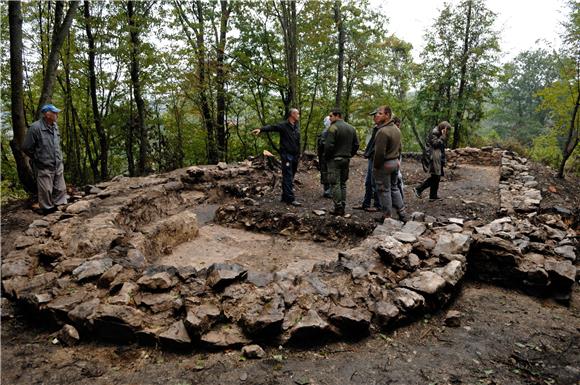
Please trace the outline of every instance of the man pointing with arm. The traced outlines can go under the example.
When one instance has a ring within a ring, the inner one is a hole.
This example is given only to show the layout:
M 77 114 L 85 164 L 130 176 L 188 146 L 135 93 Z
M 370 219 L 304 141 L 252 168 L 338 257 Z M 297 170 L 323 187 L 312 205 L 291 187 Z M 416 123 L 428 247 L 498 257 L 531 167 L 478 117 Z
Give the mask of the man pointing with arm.
M 280 135 L 280 153 L 282 164 L 282 196 L 281 200 L 287 204 L 295 206 L 301 206 L 300 202 L 296 201 L 293 189 L 293 183 L 295 174 L 297 170 L 300 152 L 300 132 L 299 121 L 300 115 L 298 109 L 290 109 L 288 119 L 278 123 L 261 127 L 252 131 L 253 135 L 258 135 L 263 132 L 278 132 Z

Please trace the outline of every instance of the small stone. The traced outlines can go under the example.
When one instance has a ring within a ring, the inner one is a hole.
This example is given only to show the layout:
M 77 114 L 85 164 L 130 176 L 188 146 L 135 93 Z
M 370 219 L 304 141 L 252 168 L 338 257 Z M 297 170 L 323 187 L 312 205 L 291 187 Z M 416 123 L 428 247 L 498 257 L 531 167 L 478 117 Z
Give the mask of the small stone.
M 81 200 L 70 205 L 66 208 L 66 212 L 72 214 L 78 214 L 84 212 L 89 211 L 91 207 L 91 201 L 85 200 Z
M 109 298 L 108 301 L 109 304 L 120 305 L 128 305 L 130 304 L 135 293 L 137 293 L 139 289 L 138 285 L 132 282 L 125 282 L 122 286 L 118 294 Z
M 225 324 L 218 327 L 218 328 L 205 334 L 201 337 L 201 341 L 204 343 L 214 347 L 225 348 L 231 348 L 241 346 L 249 343 L 250 341 L 243 333 L 239 326 L 235 324 Z
M 463 226 L 464 222 L 464 220 L 460 218 L 450 218 L 449 217 L 448 222 L 452 224 L 456 224 L 462 226 Z
M 413 234 L 404 232 L 394 232 L 392 236 L 399 241 L 403 242 L 404 243 L 413 243 L 417 241 L 417 237 Z
M 101 258 L 103 259 L 90 260 L 84 263 L 75 269 L 73 270 L 72 274 L 78 282 L 100 276 L 102 274 L 112 267 L 113 262 L 111 258 Z
M 433 295 L 441 291 L 446 285 L 446 281 L 439 275 L 433 272 L 429 271 L 421 271 L 416 275 L 410 278 L 402 280 L 399 284 L 404 287 L 415 290 L 423 294 Z
M 433 251 L 433 255 L 437 256 L 444 253 L 451 254 L 463 254 L 467 252 L 469 248 L 471 241 L 471 237 L 467 235 L 460 233 L 441 233 L 438 238 L 437 243 Z
M 145 275 L 140 278 L 137 282 L 141 287 L 151 290 L 165 290 L 169 289 L 175 285 L 170 274 L 167 272 L 161 272 L 151 275 Z
M 426 230 L 426 228 L 425 224 L 417 221 L 407 221 L 401 230 L 401 232 L 415 235 L 417 237 L 421 236 Z
M 463 227 L 457 224 L 451 224 L 446 226 L 445 225 L 444 229 L 449 232 L 455 233 L 459 233 L 463 231 Z
M 462 313 L 458 311 L 454 310 L 451 310 L 447 312 L 447 313 L 444 320 L 445 325 L 451 327 L 459 327 L 461 324 L 461 319 Z
M 227 163 L 223 162 L 219 162 L 217 165 L 218 169 L 222 170 L 226 170 L 228 167 Z
M 411 215 L 411 217 L 412 221 L 423 222 L 425 221 L 425 213 L 419 212 L 413 212 Z
M 425 305 L 425 298 L 417 292 L 404 288 L 400 287 L 393 290 L 393 298 L 396 305 L 403 310 L 408 312 L 417 310 L 423 308 Z
M 232 283 L 237 280 L 245 278 L 247 274 L 247 270 L 240 265 L 236 264 L 220 264 L 216 263 L 211 265 L 208 269 L 208 273 L 206 281 L 207 285 L 214 289 L 218 290 Z
M 313 213 L 318 216 L 324 216 L 326 213 L 326 211 L 322 210 L 313 210 Z
M 553 250 L 555 252 L 568 260 L 572 261 L 573 263 L 576 259 L 575 248 L 575 247 L 570 245 L 557 247 Z
M 97 283 L 99 287 L 104 288 L 108 288 L 115 278 L 123 269 L 122 265 L 116 264 L 115 264 L 100 277 Z
M 171 325 L 167 330 L 159 335 L 161 341 L 169 344 L 178 346 L 181 345 L 187 345 L 191 343 L 191 339 L 188 334 L 184 324 L 182 320 L 179 320 Z
M 253 344 L 255 345 L 248 345 L 243 347 L 242 349 L 242 353 L 246 358 L 253 359 L 260 359 L 264 357 L 265 356 L 265 352 L 259 345 Z
M 72 325 L 66 324 L 58 333 L 57 337 L 60 342 L 65 346 L 73 346 L 78 344 L 80 340 L 80 337 L 78 332 Z

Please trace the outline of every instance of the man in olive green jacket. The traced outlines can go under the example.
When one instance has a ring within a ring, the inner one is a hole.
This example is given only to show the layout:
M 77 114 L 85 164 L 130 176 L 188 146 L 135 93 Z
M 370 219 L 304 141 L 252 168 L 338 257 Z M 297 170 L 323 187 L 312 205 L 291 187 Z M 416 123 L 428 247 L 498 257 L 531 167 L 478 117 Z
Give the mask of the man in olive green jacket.
M 331 188 L 334 204 L 334 209 L 331 213 L 335 215 L 344 215 L 346 204 L 346 183 L 348 179 L 350 158 L 355 155 L 359 148 L 359 141 L 354 127 L 344 121 L 340 110 L 336 109 L 331 111 L 330 115 L 331 125 L 328 130 L 324 148 L 324 154 L 327 161 L 328 173 L 327 179 Z
M 386 106 L 382 106 L 377 109 L 376 120 L 379 128 L 376 135 L 374 161 L 373 165 L 375 178 L 380 202 L 382 207 L 383 214 L 383 218 L 390 218 L 393 206 L 399 215 L 399 219 L 404 222 L 408 220 L 405 210 L 403 200 L 397 184 L 398 177 L 397 176 L 400 166 L 399 157 L 401 153 L 401 133 L 398 127 L 394 123 L 392 119 L 392 111 L 390 107 Z

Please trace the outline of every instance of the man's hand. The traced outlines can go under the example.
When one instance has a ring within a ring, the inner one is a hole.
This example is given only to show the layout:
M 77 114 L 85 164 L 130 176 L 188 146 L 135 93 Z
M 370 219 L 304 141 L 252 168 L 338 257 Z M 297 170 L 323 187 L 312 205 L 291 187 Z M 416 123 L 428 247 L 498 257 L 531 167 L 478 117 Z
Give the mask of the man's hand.
M 257 128 L 259 129 L 256 129 L 252 130 L 252 134 L 255 135 L 259 135 L 261 131 L 261 129 Z

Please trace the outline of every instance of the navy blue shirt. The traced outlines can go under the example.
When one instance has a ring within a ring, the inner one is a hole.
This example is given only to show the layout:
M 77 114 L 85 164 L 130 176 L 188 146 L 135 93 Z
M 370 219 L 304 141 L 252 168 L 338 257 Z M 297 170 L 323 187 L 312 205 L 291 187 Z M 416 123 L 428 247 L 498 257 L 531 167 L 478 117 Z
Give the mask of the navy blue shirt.
M 300 131 L 299 122 L 297 122 L 293 125 L 287 120 L 275 124 L 263 126 L 260 130 L 262 132 L 278 132 L 280 135 L 280 152 L 296 156 L 300 154 Z

